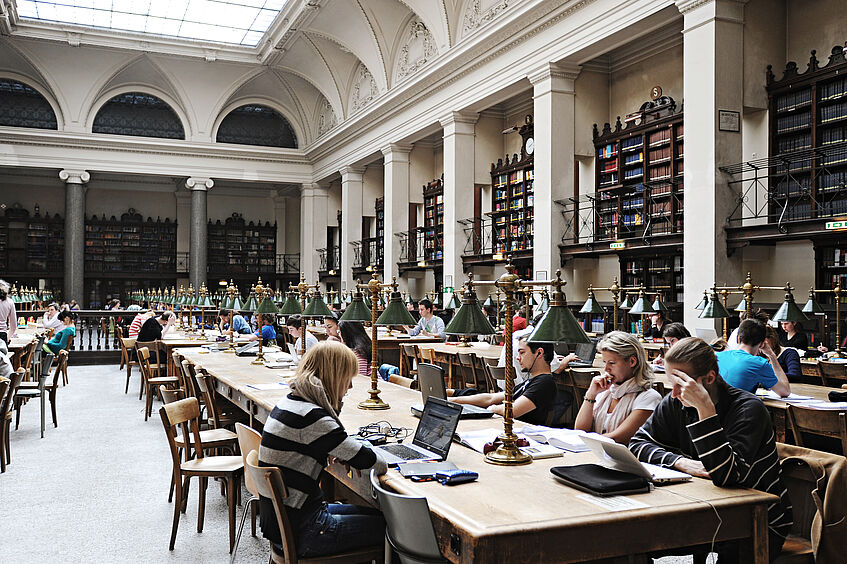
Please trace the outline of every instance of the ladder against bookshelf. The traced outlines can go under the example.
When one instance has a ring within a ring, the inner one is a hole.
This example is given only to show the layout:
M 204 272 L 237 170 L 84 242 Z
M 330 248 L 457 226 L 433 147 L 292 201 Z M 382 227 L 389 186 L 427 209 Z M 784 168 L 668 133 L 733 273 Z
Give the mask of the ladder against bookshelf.
M 526 123 L 519 130 L 522 140 L 521 153 L 505 157 L 505 161 L 501 159 L 491 165 L 492 189 L 492 205 L 490 215 L 492 219 L 492 249 L 494 253 L 518 253 L 532 250 L 534 234 L 534 171 L 533 164 L 534 148 L 532 119 L 527 115 Z
M 596 123 L 593 132 L 596 156 L 595 175 L 595 240 L 611 240 L 681 233 L 683 228 L 683 205 L 684 143 L 683 112 L 677 109 L 675 101 L 668 96 L 662 96 L 655 100 L 643 103 L 639 110 L 629 115 L 625 127 L 618 116 L 614 127 L 607 122 L 600 131 Z
M 239 213 L 234 213 L 222 222 L 209 220 L 207 229 L 208 271 L 212 276 L 274 274 L 276 270 L 276 224 L 247 222 Z
M 773 194 L 769 216 L 771 222 L 778 221 L 785 207 L 784 220 L 800 220 L 847 215 L 847 57 L 842 45 L 836 45 L 831 51 L 828 61 L 823 66 L 817 58 L 816 51 L 812 51 L 806 71 L 800 74 L 796 62 L 787 62 L 781 78 L 776 78 L 769 64 L 766 76 L 769 105 L 769 120 L 770 156 L 775 157 L 786 157 L 784 165 L 773 168 L 769 183 Z
M 444 199 L 443 178 L 436 178 L 423 186 L 424 212 L 424 257 L 426 261 L 441 261 L 443 257 Z

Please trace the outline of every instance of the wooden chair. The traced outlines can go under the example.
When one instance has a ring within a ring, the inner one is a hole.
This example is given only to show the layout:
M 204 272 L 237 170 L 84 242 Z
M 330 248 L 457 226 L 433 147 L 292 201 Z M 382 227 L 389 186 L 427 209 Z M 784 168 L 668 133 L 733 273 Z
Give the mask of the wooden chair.
M 206 422 L 202 418 L 202 414 L 206 409 L 205 399 L 203 395 L 200 391 L 196 381 L 196 372 L 195 365 L 190 361 L 184 358 L 180 365 L 183 375 L 183 379 L 186 389 L 185 397 L 195 397 L 199 402 L 201 410 L 201 421 Z
M 179 523 L 180 514 L 186 504 L 189 491 L 190 479 L 195 476 L 200 479 L 197 532 L 202 532 L 205 508 L 205 495 L 209 478 L 221 478 L 225 480 L 229 515 L 229 550 L 232 551 L 235 539 L 235 507 L 240 489 L 240 479 L 244 466 L 240 456 L 205 456 L 203 443 L 200 437 L 199 420 L 199 406 L 195 398 L 187 398 L 170 404 L 166 404 L 159 410 L 170 448 L 173 465 L 173 479 L 176 495 L 169 549 L 173 551 Z M 183 461 L 176 439 L 178 426 L 182 431 L 182 436 L 191 438 L 183 450 L 184 456 Z M 196 458 L 192 458 L 192 447 Z
M 137 357 L 133 358 L 133 354 L 135 350 L 136 339 L 123 337 L 119 332 L 119 341 L 121 349 L 121 367 L 126 366 L 126 381 L 125 394 L 128 393 L 128 388 L 131 376 L 132 366 L 138 366 Z M 122 329 L 119 326 L 118 330 L 122 333 Z
M 57 420 L 56 396 L 58 387 L 59 380 L 67 365 L 69 354 L 67 350 L 62 350 L 57 357 L 58 359 L 53 374 L 52 382 L 46 382 L 43 387 L 43 391 L 46 395 L 50 403 L 51 413 L 54 428 L 58 427 Z M 19 387 L 18 394 L 25 390 L 38 390 L 38 384 L 34 382 L 24 382 Z M 52 355 L 45 355 L 44 362 L 46 367 L 45 372 L 45 378 L 50 368 L 46 360 L 48 356 L 52 359 Z M 16 425 L 16 430 L 18 425 L 20 414 L 20 410 L 18 406 Z M 42 436 L 43 438 L 44 417 L 43 408 L 42 411 Z M 45 399 L 42 396 L 42 405 Z
M 211 376 L 201 367 L 197 367 L 195 378 L 197 384 L 200 392 L 203 396 L 206 404 L 207 416 L 209 426 L 216 429 L 220 428 L 231 427 L 237 422 L 244 422 L 248 420 L 241 411 L 228 412 L 223 412 L 220 408 L 218 401 L 218 396 L 211 381 Z
M 410 379 L 415 379 L 417 375 L 418 355 L 417 346 L 413 344 L 400 344 L 400 365 L 401 374 Z
M 256 520 L 257 510 L 260 504 L 259 491 L 250 473 L 245 471 L 244 481 L 246 488 L 251 495 L 243 514 L 237 533 L 235 544 L 231 555 L 230 564 L 234 563 L 238 546 L 248 512 L 248 508 L 251 515 L 251 530 L 252 536 L 256 537 Z M 241 423 L 236 423 L 235 425 L 239 449 L 246 469 L 247 466 L 246 456 L 251 452 L 259 450 L 261 441 L 261 433 Z
M 457 353 L 458 363 L 463 379 L 463 387 L 472 387 L 483 393 L 494 392 L 497 388 L 491 389 L 487 376 L 488 373 L 486 365 L 478 355 L 471 353 L 461 353 Z
M 499 391 L 498 380 L 505 380 L 505 367 L 486 365 L 486 378 L 488 382 L 488 388 L 493 392 Z
M 271 563 L 276 564 L 356 564 L 370 561 L 383 562 L 385 546 L 381 543 L 377 546 L 358 549 L 345 553 L 312 558 L 297 558 L 294 536 L 283 500 L 287 497 L 287 490 L 283 482 L 281 471 L 278 467 L 258 467 L 258 452 L 254 450 L 247 454 L 245 472 L 250 474 L 261 496 L 268 498 L 272 501 L 281 537 L 283 550 L 281 553 L 271 542 Z
M 664 398 L 672 389 L 672 387 L 666 387 L 664 383 L 660 381 L 654 381 L 651 385 L 652 389 L 656 390 Z
M 7 464 L 11 463 L 10 450 L 11 411 L 16 391 L 25 374 L 25 370 L 21 367 L 11 375 L 4 395 L 0 392 L 0 473 L 5 472 Z
M 69 383 L 67 369 L 67 363 L 65 363 L 62 373 L 63 385 L 67 385 Z M 74 349 L 74 345 L 75 335 L 72 335 L 69 340 L 67 346 L 65 350 L 69 352 Z
M 5 418 L 0 418 L 0 465 L 2 465 L 2 472 L 5 472 L 6 456 L 6 450 L 7 446 L 6 439 L 8 432 Z M 7 391 L 11 385 L 11 379 L 0 377 L 0 405 L 2 405 L 6 398 Z
M 789 427 L 792 432 L 796 444 L 801 447 L 805 446 L 803 435 L 805 433 L 839 439 L 841 442 L 842 452 L 837 454 L 847 455 L 847 414 L 843 411 L 812 409 L 788 403 L 788 410 L 787 414 Z
M 419 356 L 419 360 L 427 363 L 436 364 L 435 353 L 434 349 L 428 348 L 419 347 L 418 350 Z
M 138 360 L 142 378 L 142 384 L 146 392 L 145 415 L 145 422 L 152 413 L 152 396 L 155 390 L 161 385 L 169 386 L 175 388 L 179 386 L 179 379 L 175 377 L 154 377 L 149 360 L 150 356 L 149 350 L 146 346 L 137 349 Z
M 155 377 L 166 376 L 167 366 L 167 360 L 163 344 L 159 341 L 142 342 L 136 341 L 135 345 L 136 355 L 138 359 L 138 349 L 145 347 L 151 352 L 156 351 L 155 361 L 148 361 L 152 371 L 151 375 Z M 144 390 L 144 384 L 142 380 L 139 396 L 140 400 Z M 150 353 L 149 358 L 154 357 Z
M 819 374 L 824 386 L 833 387 L 840 387 L 847 382 L 847 363 L 820 360 L 817 365 Z
M 592 379 L 600 373 L 598 370 L 579 370 L 569 369 L 564 372 L 568 372 L 570 379 L 571 390 L 575 400 L 575 407 L 578 412 L 583 402 L 584 395 L 588 388 L 590 387 Z
M 36 381 L 28 381 L 20 384 L 14 396 L 14 407 L 16 412 L 15 425 L 16 431 L 19 427 L 21 406 L 29 400 L 38 398 L 40 400 L 41 414 L 41 438 L 44 437 L 46 405 L 47 393 L 47 382 L 54 355 L 51 353 L 45 353 L 38 366 L 38 377 Z
M 38 341 L 31 342 L 31 343 L 21 350 L 20 357 L 19 367 L 24 369 L 24 376 L 28 378 L 31 373 L 33 360 Z

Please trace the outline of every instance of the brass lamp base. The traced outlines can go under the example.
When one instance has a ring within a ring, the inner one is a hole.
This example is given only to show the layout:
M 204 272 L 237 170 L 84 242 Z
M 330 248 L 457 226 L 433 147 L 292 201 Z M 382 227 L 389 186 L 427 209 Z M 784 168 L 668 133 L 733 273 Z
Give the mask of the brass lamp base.
M 459 347 L 466 348 L 471 346 L 466 336 L 460 336 L 458 342 L 454 346 Z
M 227 353 L 234 354 L 236 351 L 237 350 L 233 347 L 223 350 L 225 351 L 222 352 Z
M 379 396 L 379 390 L 370 389 L 369 392 L 371 396 L 369 399 L 360 402 L 357 406 L 361 409 L 370 410 L 384 410 L 390 408 L 389 404 L 385 403 Z
M 257 356 L 252 362 L 251 360 L 251 364 L 256 365 L 263 365 L 265 360 L 264 355 L 260 352 Z
M 531 456 L 524 453 L 512 442 L 508 443 L 505 442 L 495 450 L 490 452 L 485 455 L 485 462 L 496 465 L 523 465 L 530 464 L 532 460 Z

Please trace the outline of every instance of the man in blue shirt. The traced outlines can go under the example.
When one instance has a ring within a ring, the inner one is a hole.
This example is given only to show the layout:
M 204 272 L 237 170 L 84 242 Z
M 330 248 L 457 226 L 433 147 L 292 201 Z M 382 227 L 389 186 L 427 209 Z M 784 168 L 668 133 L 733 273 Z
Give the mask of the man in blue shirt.
M 408 331 L 410 335 L 414 336 L 420 334 L 427 336 L 436 336 L 446 340 L 446 334 L 444 333 L 445 327 L 444 321 L 439 317 L 435 316 L 433 312 L 433 305 L 431 301 L 427 299 L 421 299 L 418 306 L 420 315 L 420 319 L 415 327 Z
M 219 314 L 220 316 L 220 330 L 222 334 L 232 326 L 234 332 L 238 334 L 247 334 L 251 333 L 251 328 L 246 321 L 243 316 L 239 315 L 234 312 L 227 309 L 221 309 Z
M 772 390 L 782 397 L 787 397 L 790 393 L 790 385 L 788 379 L 780 365 L 774 352 L 766 340 L 766 328 L 762 323 L 754 319 L 744 319 L 738 329 L 739 348 L 716 353 L 720 374 L 729 385 L 753 393 L 759 385 Z M 761 352 L 765 357 L 758 356 Z

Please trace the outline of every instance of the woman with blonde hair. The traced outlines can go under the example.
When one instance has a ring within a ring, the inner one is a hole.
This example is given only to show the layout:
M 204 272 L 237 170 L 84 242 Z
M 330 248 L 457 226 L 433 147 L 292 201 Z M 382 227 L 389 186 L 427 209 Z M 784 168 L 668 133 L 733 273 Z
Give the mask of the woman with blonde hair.
M 284 501 L 295 539 L 297 555 L 302 558 L 309 558 L 352 550 L 381 543 L 384 536 L 385 522 L 378 510 L 347 504 L 326 504 L 319 483 L 319 476 L 327 465 L 336 460 L 359 471 L 375 468 L 380 474 L 386 471 L 386 464 L 372 449 L 348 435 L 339 419 L 344 396 L 351 387 L 358 370 L 356 355 L 341 342 L 326 341 L 313 346 L 306 352 L 290 385 L 291 392 L 276 405 L 265 424 L 259 452 L 260 466 L 279 466 L 288 491 Z M 281 539 L 271 501 L 263 497 L 261 501 L 261 523 L 264 536 L 279 546 Z
M 653 372 L 647 360 L 644 348 L 634 335 L 620 331 L 613 331 L 606 335 L 597 346 L 604 364 L 604 373 L 593 378 L 576 418 L 574 428 L 583 431 L 600 433 L 626 446 L 636 430 L 649 418 L 662 396 L 652 388 Z

